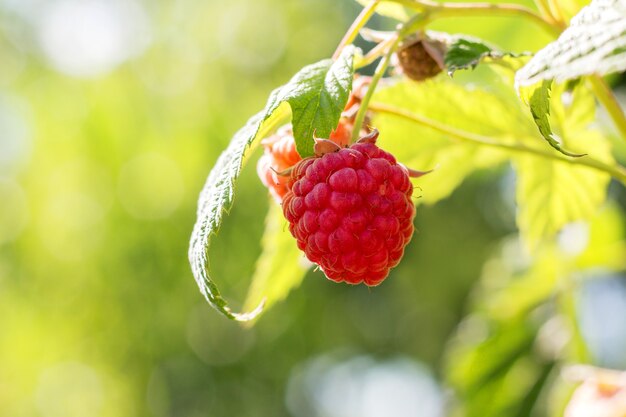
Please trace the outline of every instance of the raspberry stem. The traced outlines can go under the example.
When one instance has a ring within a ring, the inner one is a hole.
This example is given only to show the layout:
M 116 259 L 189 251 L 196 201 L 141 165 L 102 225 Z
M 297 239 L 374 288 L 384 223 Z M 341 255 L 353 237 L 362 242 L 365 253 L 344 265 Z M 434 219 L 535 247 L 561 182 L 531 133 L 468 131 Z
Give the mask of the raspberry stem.
M 501 4 L 483 3 L 482 2 L 456 3 L 444 2 L 440 3 L 429 0 L 381 0 L 384 1 L 400 4 L 422 13 L 431 13 L 434 18 L 446 17 L 491 16 L 518 16 L 526 18 L 536 23 L 553 35 L 558 36 L 565 26 L 562 22 L 555 21 L 551 16 L 547 18 L 524 6 L 505 3 Z
M 620 165 L 610 165 L 587 156 L 576 158 L 567 158 L 549 149 L 531 147 L 520 143 L 508 143 L 498 142 L 489 137 L 469 132 L 443 124 L 437 121 L 409 111 L 405 109 L 381 103 L 369 103 L 369 110 L 374 112 L 390 114 L 432 129 L 462 141 L 469 142 L 479 145 L 494 147 L 504 149 L 515 152 L 530 153 L 543 158 L 555 160 L 570 164 L 586 166 L 608 174 L 626 185 L 626 169 Z
M 596 97 L 607 111 L 616 127 L 621 134 L 622 138 L 626 139 L 626 117 L 622 108 L 610 88 L 602 77 L 597 75 L 593 75 L 589 77 L 589 81 L 592 87 L 594 94 Z
M 365 94 L 361 101 L 358 112 L 355 119 L 351 142 L 354 143 L 359 139 L 360 133 L 365 117 L 369 102 L 375 90 L 378 83 L 386 71 L 391 61 L 392 56 L 406 35 L 416 30 L 421 28 L 429 21 L 430 13 L 422 13 L 415 16 L 405 23 L 401 25 L 397 32 L 395 39 L 391 44 L 382 59 L 379 63 L 372 78 Z
M 374 0 L 364 8 L 354 21 L 342 39 L 335 51 L 332 57 L 333 59 L 337 59 L 345 46 L 353 42 L 358 35 L 359 31 L 364 27 L 374 13 L 376 8 L 381 1 L 382 0 Z

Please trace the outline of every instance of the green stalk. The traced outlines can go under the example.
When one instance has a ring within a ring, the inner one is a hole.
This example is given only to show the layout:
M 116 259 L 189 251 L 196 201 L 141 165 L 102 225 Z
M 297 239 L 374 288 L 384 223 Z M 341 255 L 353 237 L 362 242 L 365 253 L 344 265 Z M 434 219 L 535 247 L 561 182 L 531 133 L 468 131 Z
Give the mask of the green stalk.
M 428 22 L 429 15 L 426 13 L 424 14 L 418 14 L 401 26 L 397 33 L 395 40 L 391 44 L 376 69 L 365 95 L 362 99 L 355 119 L 351 142 L 356 142 L 359 138 L 361 130 L 369 104 L 378 83 L 386 71 L 391 61 L 392 56 L 405 36 Z
M 504 149 L 515 152 L 532 154 L 544 158 L 575 165 L 581 165 L 607 173 L 621 182 L 626 185 L 626 169 L 618 165 L 610 165 L 587 156 L 576 158 L 567 158 L 549 149 L 537 148 L 518 143 L 504 143 L 495 141 L 491 138 L 452 127 L 439 122 L 401 108 L 381 103 L 369 103 L 369 109 L 374 112 L 390 114 L 430 128 L 462 141 L 468 142 L 480 145 Z
M 333 55 L 333 59 L 337 59 L 345 46 L 351 44 L 358 35 L 359 31 L 364 27 L 374 13 L 376 8 L 381 1 L 382 0 L 374 0 L 366 6 L 357 17 L 352 24 L 342 39 L 338 46 Z
M 623 110 L 614 95 L 610 88 L 601 76 L 595 75 L 589 76 L 589 81 L 592 87 L 594 93 L 607 111 L 623 139 L 626 140 L 626 117 Z
M 558 302 L 559 308 L 569 323 L 572 333 L 571 342 L 571 348 L 572 360 L 578 363 L 590 363 L 591 356 L 585 340 L 578 324 L 577 301 L 575 296 L 576 284 L 570 273 L 564 279 L 565 291 L 560 291 L 558 297 Z
M 431 13 L 434 18 L 447 17 L 490 16 L 517 16 L 525 18 L 539 25 L 551 34 L 558 36 L 564 28 L 562 23 L 546 19 L 531 9 L 520 5 L 507 3 L 497 4 L 477 2 L 462 3 L 436 2 L 429 0 L 381 0 L 403 5 L 418 12 Z

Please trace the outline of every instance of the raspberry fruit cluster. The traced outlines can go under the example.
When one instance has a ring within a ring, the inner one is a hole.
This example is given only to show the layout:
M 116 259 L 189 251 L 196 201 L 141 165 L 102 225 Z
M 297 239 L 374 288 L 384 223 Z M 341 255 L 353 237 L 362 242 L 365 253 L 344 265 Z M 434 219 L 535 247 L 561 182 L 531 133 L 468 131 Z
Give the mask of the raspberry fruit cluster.
M 323 149 L 323 154 L 299 161 L 292 171 L 288 192 L 283 197 L 283 212 L 289 223 L 289 230 L 309 260 L 319 265 L 328 278 L 334 281 L 355 284 L 364 283 L 369 286 L 377 286 L 388 276 L 390 269 L 397 265 L 402 257 L 406 245 L 410 240 L 414 231 L 413 220 L 416 210 L 411 199 L 413 188 L 409 178 L 409 171 L 390 154 L 380 148 L 375 144 L 379 132 L 375 131 L 350 147 L 341 148 L 326 140 L 317 140 L 316 150 Z
M 273 198 L 280 204 L 289 187 L 289 176 L 280 174 L 292 167 L 302 159 L 296 150 L 296 146 L 291 125 L 285 125 L 273 135 L 265 139 L 261 143 L 264 148 L 264 154 L 259 160 L 257 166 L 257 172 L 262 182 L 268 189 Z M 371 78 L 362 76 L 355 79 L 353 88 L 338 124 L 334 131 L 330 133 L 329 140 L 344 148 L 349 145 L 353 129 L 354 119 L 360 105 L 361 99 L 370 83 Z
M 268 189 L 273 198 L 280 204 L 289 187 L 289 176 L 280 174 L 292 167 L 302 159 L 297 151 L 292 129 L 291 125 L 286 125 L 281 128 L 273 135 L 261 141 L 261 143 L 264 148 L 264 154 L 259 160 L 257 166 L 257 173 L 262 182 Z M 350 140 L 352 131 L 352 124 L 346 119 L 342 117 L 336 130 L 331 133 L 330 139 L 340 146 L 347 146 Z

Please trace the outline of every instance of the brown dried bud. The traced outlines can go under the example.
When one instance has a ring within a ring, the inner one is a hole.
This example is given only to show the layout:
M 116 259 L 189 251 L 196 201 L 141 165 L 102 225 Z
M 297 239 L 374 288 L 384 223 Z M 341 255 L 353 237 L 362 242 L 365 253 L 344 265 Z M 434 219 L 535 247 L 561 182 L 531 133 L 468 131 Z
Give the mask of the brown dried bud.
M 433 77 L 440 73 L 444 67 L 443 58 L 445 54 L 446 47 L 444 43 L 436 40 L 425 38 L 418 38 L 418 39 L 408 42 L 401 46 L 397 53 L 400 70 L 409 78 L 416 81 L 423 81 Z

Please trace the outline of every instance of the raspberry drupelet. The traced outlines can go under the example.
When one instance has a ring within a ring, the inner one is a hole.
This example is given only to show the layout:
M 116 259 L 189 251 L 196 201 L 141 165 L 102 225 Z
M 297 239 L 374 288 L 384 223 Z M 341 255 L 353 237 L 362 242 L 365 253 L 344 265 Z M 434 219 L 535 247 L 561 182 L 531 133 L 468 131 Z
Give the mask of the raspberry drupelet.
M 391 154 L 382 150 L 375 144 L 378 132 L 374 131 L 355 144 L 346 148 L 341 148 L 326 140 L 317 140 L 316 147 L 323 154 L 300 161 L 292 171 L 289 190 L 283 198 L 283 212 L 289 223 L 289 230 L 297 240 L 298 247 L 303 250 L 309 260 L 319 265 L 328 278 L 334 281 L 355 284 L 364 283 L 369 286 L 377 286 L 388 276 L 390 269 L 398 264 L 414 231 L 413 220 L 416 210 L 411 199 L 413 188 L 409 178 L 409 170 L 397 162 Z

